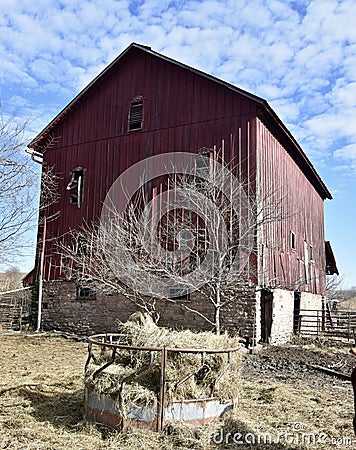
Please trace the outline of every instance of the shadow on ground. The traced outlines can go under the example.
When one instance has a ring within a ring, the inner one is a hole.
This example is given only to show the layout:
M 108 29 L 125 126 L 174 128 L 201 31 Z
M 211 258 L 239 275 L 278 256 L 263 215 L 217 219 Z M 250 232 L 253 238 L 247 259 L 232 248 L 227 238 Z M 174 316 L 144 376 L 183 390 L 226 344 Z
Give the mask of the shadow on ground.
M 83 420 L 84 404 L 84 398 L 83 389 L 58 393 L 43 392 L 38 388 L 30 388 L 26 387 L 19 390 L 19 395 L 31 402 L 33 410 L 32 414 L 36 420 L 49 422 L 56 426 L 60 427 L 71 428 Z

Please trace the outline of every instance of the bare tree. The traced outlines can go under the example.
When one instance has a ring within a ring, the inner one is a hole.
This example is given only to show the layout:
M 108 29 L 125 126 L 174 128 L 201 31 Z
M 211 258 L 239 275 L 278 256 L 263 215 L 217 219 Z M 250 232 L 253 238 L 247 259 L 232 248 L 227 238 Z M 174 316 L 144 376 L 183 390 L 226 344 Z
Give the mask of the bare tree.
M 3 274 L 0 275 L 2 275 L 0 281 L 0 292 L 10 291 L 13 290 L 17 289 L 21 287 L 21 278 L 23 275 L 17 267 L 12 266 L 12 267 L 7 268 Z
M 346 287 L 346 277 L 342 275 L 333 275 L 326 277 L 326 298 L 328 305 L 334 309 L 342 309 L 349 306 L 350 302 L 355 301 L 356 295 L 356 288 L 351 286 L 350 288 Z
M 326 277 L 326 298 L 328 303 L 331 304 L 336 301 L 342 300 L 343 296 L 343 291 L 344 277 L 339 275 L 331 275 Z
M 26 123 L 18 123 L 15 116 L 6 117 L 0 112 L 0 264 L 4 264 L 12 258 L 14 254 L 21 255 L 24 247 L 24 234 L 34 225 L 33 220 L 36 215 L 36 211 L 34 207 L 36 176 L 29 158 L 25 153 L 24 136 Z
M 117 292 L 157 318 L 155 302 L 158 298 L 177 303 L 183 308 L 203 318 L 219 334 L 221 330 L 222 312 L 239 298 L 251 278 L 255 265 L 251 263 L 256 251 L 256 233 L 260 224 L 282 219 L 281 201 L 276 201 L 276 192 L 268 198 L 257 200 L 251 185 L 232 174 L 240 172 L 236 167 L 232 169 L 223 161 L 218 162 L 216 152 L 212 152 L 198 161 L 192 175 L 176 175 L 155 186 L 152 190 L 142 189 L 129 203 L 125 211 L 118 211 L 114 203 L 104 204 L 104 213 L 99 223 L 85 227 L 79 232 L 73 233 L 71 243 L 62 243 L 59 250 L 67 270 L 67 277 L 80 285 L 89 287 L 103 293 Z M 191 303 L 179 302 L 179 298 L 190 293 L 199 296 L 211 304 L 213 312 L 211 316 L 200 311 Z
M 58 187 L 59 185 L 60 176 L 56 174 L 54 166 L 48 166 L 44 161 L 42 165 L 41 184 L 41 193 L 39 209 L 42 216 L 46 215 L 47 222 L 54 220 L 60 215 L 60 211 L 58 210 L 54 212 L 50 215 L 48 213 L 49 209 L 54 205 L 60 201 L 60 195 Z M 40 216 L 40 220 L 44 218 Z
M 25 140 L 26 122 L 19 123 L 15 115 L 5 117 L 0 110 L 0 265 L 20 258 L 31 244 L 27 244 L 26 233 L 35 227 L 38 210 L 38 201 L 36 185 L 38 184 L 38 173 L 32 161 L 42 163 L 41 184 L 41 194 L 39 208 L 39 218 L 38 223 L 42 229 L 42 236 L 39 241 L 40 247 L 44 248 L 46 223 L 58 217 L 59 212 L 49 215 L 50 207 L 59 201 L 58 182 L 58 177 L 55 173 L 53 168 L 43 164 L 43 153 L 53 144 L 54 140 L 52 136 L 48 138 L 40 152 L 33 150 L 26 150 Z M 43 257 L 41 253 L 41 263 L 40 278 L 42 278 Z M 41 304 L 39 299 L 39 324 Z M 42 296 L 42 285 L 39 291 Z

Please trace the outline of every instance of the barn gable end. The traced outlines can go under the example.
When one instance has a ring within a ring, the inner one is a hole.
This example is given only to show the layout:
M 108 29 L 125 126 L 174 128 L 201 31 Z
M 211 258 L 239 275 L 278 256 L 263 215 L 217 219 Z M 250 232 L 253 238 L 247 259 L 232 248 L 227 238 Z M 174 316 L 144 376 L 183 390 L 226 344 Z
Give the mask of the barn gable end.
M 114 315 L 124 318 L 131 309 L 119 299 L 87 299 L 88 305 L 82 309 L 84 299 L 78 300 L 69 284 L 61 293 L 55 285 L 65 279 L 60 258 L 56 253 L 53 243 L 56 238 L 98 218 L 107 192 L 120 174 L 135 163 L 153 155 L 178 152 L 197 152 L 203 148 L 218 148 L 224 143 L 224 160 L 238 162 L 243 177 L 263 196 L 271 187 L 285 188 L 288 217 L 282 224 L 264 228 L 258 236 L 258 254 L 255 262 L 256 281 L 249 285 L 249 294 L 239 306 L 239 312 L 230 311 L 226 318 L 226 328 L 244 330 L 244 335 L 261 336 L 261 328 L 256 322 L 261 315 L 263 296 L 255 293 L 256 289 L 278 289 L 282 286 L 291 292 L 304 290 L 316 296 L 320 304 L 325 291 L 325 259 L 323 201 L 331 195 L 299 145 L 265 100 L 209 75 L 159 54 L 142 45 L 132 44 L 66 106 L 28 146 L 38 155 L 42 154 L 45 165 L 54 166 L 59 178 L 60 199 L 46 213 L 57 218 L 47 223 L 45 257 L 41 273 L 48 286 L 44 291 L 44 324 L 50 327 L 61 328 L 68 325 L 68 302 L 73 302 L 70 322 L 75 329 L 76 317 L 83 319 L 86 310 L 90 316 L 85 331 L 114 331 L 101 329 L 101 318 L 95 325 L 95 309 Z M 304 241 L 313 252 L 313 259 L 305 260 Z M 74 198 L 72 189 L 79 181 L 81 188 L 79 198 Z M 191 321 L 182 315 L 178 321 L 193 327 Z M 291 233 L 295 233 L 296 248 L 290 248 Z M 40 245 L 35 266 L 40 267 Z M 39 243 L 43 235 L 43 226 L 39 225 Z M 278 236 L 278 243 L 270 241 L 271 234 Z M 297 215 L 304 211 L 303 220 Z

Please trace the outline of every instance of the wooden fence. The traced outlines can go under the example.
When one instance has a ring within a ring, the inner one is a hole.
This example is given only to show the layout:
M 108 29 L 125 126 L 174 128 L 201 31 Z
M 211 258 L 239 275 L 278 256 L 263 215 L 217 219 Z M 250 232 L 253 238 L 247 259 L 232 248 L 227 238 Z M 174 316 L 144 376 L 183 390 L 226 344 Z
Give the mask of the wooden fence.
M 21 331 L 24 327 L 28 325 L 30 313 L 31 293 L 30 288 L 24 288 L 0 293 L 0 331 L 7 330 Z

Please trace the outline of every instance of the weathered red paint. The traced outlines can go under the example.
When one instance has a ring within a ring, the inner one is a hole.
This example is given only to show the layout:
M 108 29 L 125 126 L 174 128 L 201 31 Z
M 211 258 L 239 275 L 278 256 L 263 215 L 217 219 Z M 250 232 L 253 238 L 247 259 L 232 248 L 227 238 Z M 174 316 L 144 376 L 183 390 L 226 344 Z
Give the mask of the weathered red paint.
M 272 204 L 282 202 L 282 220 L 275 220 L 263 226 L 261 243 L 262 247 L 260 254 L 260 274 L 260 284 L 264 286 L 285 286 L 293 289 L 323 294 L 325 290 L 325 271 L 324 210 L 323 199 L 291 156 L 262 121 L 257 120 L 258 160 L 258 167 L 257 174 L 263 202 L 264 197 L 272 196 Z M 290 236 L 293 231 L 295 238 L 295 249 L 291 248 Z
M 201 147 L 218 148 L 224 143 L 224 158 L 240 164 L 240 175 L 250 181 L 255 188 L 258 182 L 262 198 L 274 187 L 281 187 L 287 194 L 285 204 L 289 217 L 282 223 L 263 228 L 263 257 L 251 258 L 251 264 L 255 266 L 255 283 L 272 287 L 284 282 L 292 285 L 302 272 L 304 240 L 313 247 L 315 261 L 308 268 L 309 272 L 315 270 L 317 281 L 307 281 L 301 288 L 317 293 L 324 293 L 325 258 L 323 222 L 323 200 L 331 197 L 329 192 L 296 142 L 266 101 L 215 78 L 158 54 L 143 46 L 132 44 L 63 110 L 29 145 L 34 149 L 43 152 L 47 138 L 54 136 L 54 144 L 44 152 L 44 160 L 49 166 L 53 166 L 60 177 L 61 200 L 48 211 L 48 216 L 59 210 L 61 216 L 48 224 L 47 239 L 56 238 L 65 234 L 71 229 L 77 229 L 85 222 L 89 223 L 99 217 L 102 203 L 108 190 L 116 178 L 131 165 L 151 155 L 178 151 L 197 152 Z M 72 169 L 77 166 L 85 167 L 84 199 L 80 208 L 69 204 L 69 194 L 66 188 Z M 128 118 L 130 103 L 139 96 L 143 98 L 143 129 L 138 131 L 128 131 Z M 62 276 L 60 258 L 55 255 L 55 248 L 47 243 L 44 279 L 55 279 Z M 290 251 L 288 244 L 291 230 L 296 233 L 297 247 L 295 252 Z

